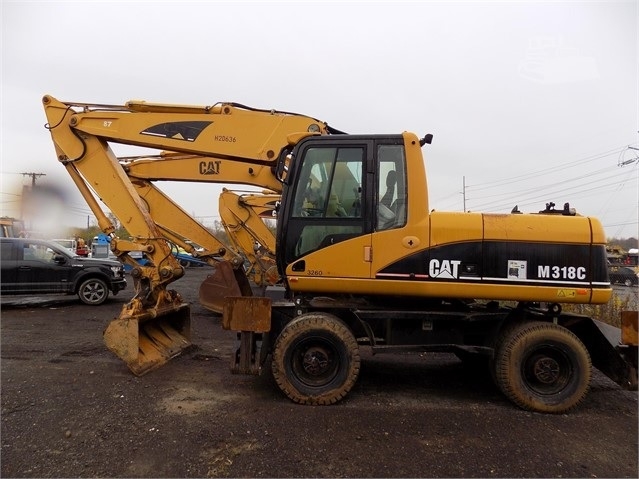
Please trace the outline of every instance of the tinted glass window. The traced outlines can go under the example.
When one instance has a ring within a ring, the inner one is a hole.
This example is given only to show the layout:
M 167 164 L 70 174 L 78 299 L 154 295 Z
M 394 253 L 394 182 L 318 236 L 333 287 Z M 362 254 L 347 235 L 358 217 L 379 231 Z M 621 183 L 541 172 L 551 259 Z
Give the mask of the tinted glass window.
M 0 253 L 0 260 L 7 261 L 12 260 L 16 260 L 17 258 L 15 245 L 9 242 L 2 242 L 0 245 L 1 250 Z
M 403 145 L 380 145 L 377 152 L 378 168 L 378 198 L 377 231 L 400 227 L 406 225 L 407 213 L 406 209 L 407 201 L 407 187 L 404 149 Z
M 362 234 L 364 230 L 364 214 L 362 203 L 365 149 L 363 146 L 348 146 L 332 147 L 309 147 L 301 158 L 299 178 L 295 192 L 291 217 L 288 228 L 288 246 L 286 256 L 288 262 L 308 253 Z

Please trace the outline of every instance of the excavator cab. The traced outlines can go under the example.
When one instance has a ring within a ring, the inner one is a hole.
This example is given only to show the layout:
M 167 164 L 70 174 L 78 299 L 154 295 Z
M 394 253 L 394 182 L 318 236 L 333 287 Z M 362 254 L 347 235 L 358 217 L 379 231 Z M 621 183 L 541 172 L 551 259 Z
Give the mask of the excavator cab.
M 278 215 L 277 248 L 284 253 L 277 256 L 279 272 L 288 278 L 289 287 L 296 292 L 319 287 L 323 291 L 336 288 L 341 279 L 371 280 L 376 264 L 388 260 L 399 253 L 388 247 L 388 239 L 408 235 L 402 231 L 407 222 L 407 155 L 404 135 L 350 135 L 305 138 L 296 146 Z M 412 193 L 418 202 L 425 192 L 416 190 Z M 379 253 L 371 254 L 375 242 L 380 243 Z M 375 232 L 386 231 L 384 237 L 376 237 Z

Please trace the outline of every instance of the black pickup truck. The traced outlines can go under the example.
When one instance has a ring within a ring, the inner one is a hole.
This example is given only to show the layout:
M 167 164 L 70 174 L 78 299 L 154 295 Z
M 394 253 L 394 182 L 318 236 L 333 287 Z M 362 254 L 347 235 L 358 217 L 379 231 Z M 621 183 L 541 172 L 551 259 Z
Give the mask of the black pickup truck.
M 104 259 L 94 259 L 71 255 L 64 247 L 50 241 L 27 238 L 0 238 L 0 267 L 1 271 L 0 284 L 0 294 L 7 295 L 76 294 L 83 303 L 90 305 L 98 305 L 104 303 L 108 297 L 110 290 L 114 296 L 127 286 L 123 265 L 116 261 Z

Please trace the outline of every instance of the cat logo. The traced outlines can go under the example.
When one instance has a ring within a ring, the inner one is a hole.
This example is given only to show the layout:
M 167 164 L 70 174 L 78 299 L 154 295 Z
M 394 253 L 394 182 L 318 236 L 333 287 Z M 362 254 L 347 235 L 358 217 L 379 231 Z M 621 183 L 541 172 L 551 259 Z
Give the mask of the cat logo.
M 202 175 L 216 175 L 220 173 L 220 169 L 221 161 L 217 160 L 218 161 L 207 161 L 209 162 L 201 161 L 199 164 L 199 173 Z
M 458 274 L 459 266 L 462 262 L 459 260 L 442 260 L 432 259 L 429 264 L 429 273 L 430 277 L 434 278 L 445 279 L 458 279 Z

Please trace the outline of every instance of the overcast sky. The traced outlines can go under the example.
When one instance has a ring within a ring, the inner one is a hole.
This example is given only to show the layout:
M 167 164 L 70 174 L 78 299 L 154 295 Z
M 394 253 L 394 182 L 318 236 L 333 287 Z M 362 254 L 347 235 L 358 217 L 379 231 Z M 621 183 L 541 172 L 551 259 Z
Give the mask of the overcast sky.
M 59 184 L 70 191 L 64 222 L 85 226 L 89 210 L 56 159 L 40 100 L 47 93 L 63 101 L 120 104 L 135 98 L 153 102 L 207 105 L 222 101 L 303 113 L 350 133 L 434 133 L 433 144 L 424 148 L 431 208 L 458 211 L 470 211 L 509 212 L 516 204 L 523 212 L 536 212 L 552 201 L 560 208 L 566 201 L 581 214 L 601 217 L 608 237 L 638 237 L 638 189 L 639 149 L 638 1 L 572 2 L 242 2 L 135 1 L 81 2 L 2 1 L 1 215 L 15 215 L 21 185 L 32 181 L 20 173 L 44 173 L 37 184 Z M 178 203 L 209 226 L 216 219 L 219 187 L 203 184 L 162 184 Z

